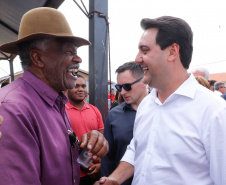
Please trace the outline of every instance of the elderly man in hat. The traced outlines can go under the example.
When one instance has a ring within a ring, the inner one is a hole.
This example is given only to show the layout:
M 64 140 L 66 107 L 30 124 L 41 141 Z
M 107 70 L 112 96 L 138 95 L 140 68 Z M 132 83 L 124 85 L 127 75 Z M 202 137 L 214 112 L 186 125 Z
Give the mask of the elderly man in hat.
M 0 145 L 0 184 L 36 185 L 40 184 L 45 185 L 79 185 L 80 172 L 79 165 L 77 161 L 79 148 L 77 140 L 73 133 L 69 119 L 65 111 L 65 105 L 68 101 L 66 96 L 61 92 L 75 87 L 76 74 L 82 60 L 77 54 L 77 48 L 84 45 L 90 45 L 90 42 L 82 38 L 76 37 L 72 34 L 71 30 L 63 14 L 57 10 L 50 8 L 36 8 L 26 13 L 22 18 L 19 31 L 18 40 L 0 46 L 0 50 L 8 53 L 19 54 L 24 72 L 23 77 L 18 79 L 0 90 L 0 101 L 2 105 L 0 112 L 6 122 L 1 127 L 1 131 L 3 135 Z M 91 131 L 83 136 L 80 145 L 81 149 L 87 147 L 89 150 L 88 154 L 94 158 L 101 158 L 108 152 L 108 144 L 101 133 L 97 131 Z

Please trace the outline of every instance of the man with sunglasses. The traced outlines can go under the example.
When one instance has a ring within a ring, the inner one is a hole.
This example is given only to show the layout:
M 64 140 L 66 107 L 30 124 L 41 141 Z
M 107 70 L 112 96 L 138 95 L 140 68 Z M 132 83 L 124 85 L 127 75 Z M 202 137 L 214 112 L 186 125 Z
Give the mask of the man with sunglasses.
M 214 94 L 219 95 L 217 96 L 222 96 L 225 92 L 226 94 L 226 90 L 225 83 L 224 82 L 216 82 L 214 85 Z
M 127 146 L 130 142 L 132 138 L 133 134 L 133 129 L 136 112 L 138 106 L 145 96 L 147 95 L 146 86 L 142 81 L 144 75 L 143 70 L 140 65 L 133 62 L 127 62 L 119 67 L 116 71 L 117 75 L 117 84 L 115 85 L 116 89 L 120 92 L 123 97 L 125 101 L 112 109 L 108 114 L 105 124 L 105 128 L 104 137 L 108 140 L 109 144 L 109 151 L 107 155 L 102 159 L 101 164 L 101 170 L 102 176 L 109 176 L 115 169 L 118 165 L 126 150 Z M 132 177 L 122 184 L 125 185 L 130 185 L 132 182 Z
M 100 183 L 106 185 L 119 185 L 134 174 L 132 185 L 208 185 L 226 185 L 226 152 L 225 148 L 226 144 L 226 102 L 221 98 L 215 95 L 208 89 L 199 84 L 196 80 L 193 75 L 187 72 L 191 61 L 193 48 L 193 34 L 189 25 L 183 20 L 179 18 L 168 16 L 163 16 L 155 19 L 143 19 L 140 24 L 144 30 L 138 45 L 139 50 L 135 60 L 136 63 L 140 64 L 144 71 L 143 83 L 147 84 L 153 88 L 150 94 L 143 99 L 138 108 L 134 125 L 133 137 L 118 167 L 109 177 L 100 179 Z

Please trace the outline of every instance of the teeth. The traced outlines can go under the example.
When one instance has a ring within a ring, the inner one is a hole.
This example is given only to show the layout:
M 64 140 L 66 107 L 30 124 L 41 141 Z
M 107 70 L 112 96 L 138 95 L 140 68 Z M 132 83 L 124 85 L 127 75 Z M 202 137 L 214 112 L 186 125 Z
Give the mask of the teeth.
M 78 72 L 78 69 L 74 68 L 69 69 L 70 72 Z
M 144 72 L 149 69 L 146 67 L 144 68 L 143 69 Z
M 71 72 L 73 76 L 76 76 L 77 72 L 78 74 L 78 69 L 74 68 L 69 69 L 69 72 Z

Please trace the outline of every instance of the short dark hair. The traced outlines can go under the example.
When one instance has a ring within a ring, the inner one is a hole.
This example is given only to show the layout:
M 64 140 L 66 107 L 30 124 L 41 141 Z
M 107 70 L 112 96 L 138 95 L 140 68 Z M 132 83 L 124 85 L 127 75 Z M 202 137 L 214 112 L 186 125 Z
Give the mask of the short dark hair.
M 84 79 L 86 82 L 86 80 L 82 75 L 78 74 L 76 74 L 77 78 L 80 77 Z
M 142 77 L 144 76 L 144 72 L 142 67 L 138 64 L 133 61 L 125 63 L 123 65 L 119 66 L 117 70 L 116 69 L 116 73 L 118 73 L 118 74 L 123 72 L 127 70 L 130 70 L 132 74 L 133 77 L 137 79 Z
M 193 33 L 190 26 L 182 19 L 170 16 L 163 16 L 155 19 L 151 19 L 147 18 L 141 20 L 141 27 L 145 30 L 152 28 L 157 28 L 158 32 L 156 38 L 156 42 L 160 47 L 163 50 L 174 43 L 178 44 L 180 48 L 179 51 L 181 61 L 184 68 L 188 69 L 192 58 L 193 46 Z
M 218 81 L 214 80 L 209 80 L 209 82 L 210 86 L 214 86 L 214 84 Z

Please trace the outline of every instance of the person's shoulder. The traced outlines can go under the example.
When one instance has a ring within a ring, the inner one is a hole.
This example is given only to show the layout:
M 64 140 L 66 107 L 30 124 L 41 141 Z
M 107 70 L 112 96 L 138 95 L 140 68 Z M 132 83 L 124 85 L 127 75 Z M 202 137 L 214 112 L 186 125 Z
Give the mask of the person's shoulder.
M 95 106 L 86 102 L 85 101 L 85 105 L 88 106 L 88 107 L 96 112 L 100 113 L 99 109 Z
M 112 114 L 120 112 L 123 112 L 124 108 L 126 105 L 126 103 L 125 102 L 121 102 L 123 103 L 119 104 L 111 109 L 108 114 Z
M 196 91 L 195 98 L 197 101 L 197 103 L 202 103 L 204 105 L 209 105 L 211 107 L 216 108 L 225 107 L 226 105 L 226 103 L 224 99 L 220 96 L 213 93 L 212 91 L 201 85 L 198 85 Z
M 220 96 L 222 97 L 222 98 L 226 100 L 226 93 Z

